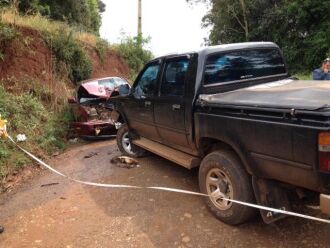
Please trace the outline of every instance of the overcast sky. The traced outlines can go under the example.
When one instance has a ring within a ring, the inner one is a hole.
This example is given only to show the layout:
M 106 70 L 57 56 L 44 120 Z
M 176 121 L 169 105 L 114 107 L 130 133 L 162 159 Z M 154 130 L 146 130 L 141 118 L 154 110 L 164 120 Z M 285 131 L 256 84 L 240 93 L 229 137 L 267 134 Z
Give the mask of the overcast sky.
M 208 30 L 201 28 L 202 17 L 207 13 L 207 7 L 203 4 L 199 4 L 192 6 L 186 3 L 186 0 L 142 0 L 142 25 L 143 35 L 146 37 L 151 36 L 151 41 L 149 47 L 153 53 L 157 56 L 175 52 L 183 52 L 200 49 L 205 39 L 208 35 Z M 103 20 L 101 30 L 101 36 L 106 39 L 111 43 L 120 43 L 120 33 L 124 31 L 127 35 L 136 36 L 137 32 L 137 14 L 138 0 L 103 0 L 107 7 L 105 13 L 103 13 Z

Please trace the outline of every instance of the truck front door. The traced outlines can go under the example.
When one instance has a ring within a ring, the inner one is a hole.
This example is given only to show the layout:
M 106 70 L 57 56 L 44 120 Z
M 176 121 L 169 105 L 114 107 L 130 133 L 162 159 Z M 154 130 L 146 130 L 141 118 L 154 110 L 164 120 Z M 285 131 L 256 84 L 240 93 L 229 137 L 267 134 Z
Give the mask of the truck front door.
M 163 143 L 181 150 L 185 150 L 189 147 L 187 139 L 185 120 L 185 99 L 184 94 L 186 74 L 189 66 L 189 59 L 186 55 L 185 57 L 179 57 L 167 59 L 164 64 L 159 93 L 159 98 L 158 96 L 154 103 L 154 110 L 155 124 Z
M 153 114 L 154 108 L 154 101 L 155 95 L 157 91 L 157 84 L 160 72 L 160 61 L 149 63 L 140 74 L 137 79 L 133 86 L 132 91 L 133 92 L 125 102 L 124 106 L 124 111 L 127 117 L 130 129 L 135 130 L 139 135 L 156 141 L 160 141 L 160 139 L 154 123 L 154 118 Z

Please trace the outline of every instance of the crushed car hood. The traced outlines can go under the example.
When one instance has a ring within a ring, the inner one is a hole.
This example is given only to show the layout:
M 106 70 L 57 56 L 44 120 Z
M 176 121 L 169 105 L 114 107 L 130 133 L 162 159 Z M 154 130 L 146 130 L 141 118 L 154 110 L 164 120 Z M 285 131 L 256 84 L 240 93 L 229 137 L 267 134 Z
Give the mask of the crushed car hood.
M 111 95 L 112 91 L 103 86 L 100 86 L 96 80 L 95 82 L 93 82 L 83 83 L 80 87 L 87 91 L 89 95 L 102 98 L 109 98 Z
M 312 81 L 285 79 L 287 80 L 282 80 L 250 87 L 228 92 L 215 94 L 204 94 L 199 96 L 199 100 L 206 105 L 212 105 L 216 104 L 229 105 L 250 106 L 257 107 L 285 108 L 307 110 L 316 110 L 330 107 L 330 81 Z

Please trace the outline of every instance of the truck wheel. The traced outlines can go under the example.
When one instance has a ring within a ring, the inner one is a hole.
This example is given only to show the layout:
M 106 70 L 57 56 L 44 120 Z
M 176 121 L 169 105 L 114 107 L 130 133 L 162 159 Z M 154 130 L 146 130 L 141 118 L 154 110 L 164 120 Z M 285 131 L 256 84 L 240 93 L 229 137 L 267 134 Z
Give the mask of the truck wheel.
M 229 151 L 214 151 L 205 157 L 202 162 L 199 171 L 199 185 L 202 193 L 209 195 L 206 199 L 206 203 L 211 211 L 217 218 L 226 223 L 232 225 L 237 225 L 245 222 L 255 216 L 256 210 L 252 208 L 238 204 L 222 199 L 222 197 L 246 202 L 250 203 L 254 203 L 254 197 L 252 183 L 249 176 L 234 153 Z
M 136 146 L 137 145 L 132 144 L 131 140 L 129 136 L 129 130 L 127 124 L 123 124 L 117 132 L 117 136 L 116 137 L 117 141 L 117 145 L 122 154 L 133 157 L 140 157 L 144 156 L 146 152 L 145 150 L 141 148 Z

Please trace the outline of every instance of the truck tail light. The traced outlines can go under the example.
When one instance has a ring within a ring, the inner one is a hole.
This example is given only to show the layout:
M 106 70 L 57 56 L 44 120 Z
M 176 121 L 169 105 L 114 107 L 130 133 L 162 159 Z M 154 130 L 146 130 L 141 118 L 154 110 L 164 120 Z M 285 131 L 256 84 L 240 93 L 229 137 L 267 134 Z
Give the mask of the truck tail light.
M 323 171 L 330 172 L 330 132 L 321 132 L 323 133 L 319 133 L 319 143 L 318 141 L 319 149 L 319 166 L 321 171 Z

